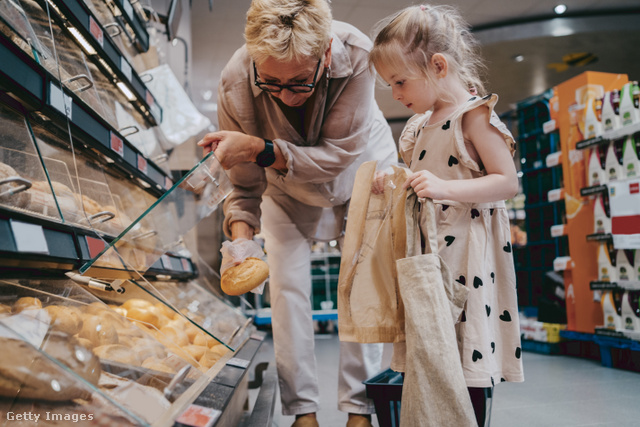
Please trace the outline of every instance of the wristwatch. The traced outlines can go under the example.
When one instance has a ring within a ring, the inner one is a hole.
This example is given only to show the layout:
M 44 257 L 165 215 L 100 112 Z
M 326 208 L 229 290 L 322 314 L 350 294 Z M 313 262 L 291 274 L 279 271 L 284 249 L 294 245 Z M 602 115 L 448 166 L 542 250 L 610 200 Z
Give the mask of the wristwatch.
M 272 141 L 264 138 L 265 143 L 265 147 L 263 151 L 258 154 L 256 158 L 256 164 L 262 167 L 269 167 L 274 163 L 276 159 L 274 151 L 274 145 Z

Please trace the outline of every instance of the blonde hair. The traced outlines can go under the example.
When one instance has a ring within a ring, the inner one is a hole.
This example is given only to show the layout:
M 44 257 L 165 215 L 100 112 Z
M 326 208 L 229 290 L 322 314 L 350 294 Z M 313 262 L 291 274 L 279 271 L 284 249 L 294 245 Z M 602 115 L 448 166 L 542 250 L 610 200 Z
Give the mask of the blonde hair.
M 255 62 L 260 63 L 269 57 L 282 61 L 289 61 L 306 57 L 321 58 L 330 45 L 332 15 L 327 0 L 253 0 L 247 14 L 247 20 L 245 28 L 245 39 L 248 52 Z
M 408 7 L 380 21 L 375 27 L 374 46 L 369 55 L 369 63 L 374 66 L 384 65 L 394 70 L 406 70 L 414 77 L 423 77 L 433 83 L 433 78 L 429 67 L 430 61 L 434 54 L 439 53 L 445 56 L 449 65 L 448 71 L 456 74 L 469 90 L 475 89 L 478 95 L 485 95 L 485 90 L 481 76 L 485 70 L 485 65 L 477 51 L 479 44 L 470 32 L 470 28 L 455 7 L 444 5 L 439 6 L 425 5 Z

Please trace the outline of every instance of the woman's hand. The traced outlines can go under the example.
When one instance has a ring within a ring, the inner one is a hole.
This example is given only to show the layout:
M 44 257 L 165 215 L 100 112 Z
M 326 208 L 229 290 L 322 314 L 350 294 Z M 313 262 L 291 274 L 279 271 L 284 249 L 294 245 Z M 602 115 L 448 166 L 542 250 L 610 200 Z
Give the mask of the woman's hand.
M 419 198 L 444 199 L 449 199 L 447 188 L 448 182 L 439 178 L 430 172 L 425 170 L 421 170 L 410 175 L 403 185 L 403 189 L 413 188 Z
M 387 175 L 387 173 L 383 171 L 377 171 L 375 174 L 372 182 L 371 191 L 374 194 L 383 194 L 384 190 L 384 184 L 385 178 Z
M 224 169 L 229 169 L 240 163 L 247 162 L 254 162 L 257 156 L 264 148 L 264 140 L 260 138 L 248 135 L 241 132 L 233 131 L 219 131 L 206 134 L 203 139 L 196 144 L 202 146 L 204 155 L 206 155 L 213 150 L 217 158 Z

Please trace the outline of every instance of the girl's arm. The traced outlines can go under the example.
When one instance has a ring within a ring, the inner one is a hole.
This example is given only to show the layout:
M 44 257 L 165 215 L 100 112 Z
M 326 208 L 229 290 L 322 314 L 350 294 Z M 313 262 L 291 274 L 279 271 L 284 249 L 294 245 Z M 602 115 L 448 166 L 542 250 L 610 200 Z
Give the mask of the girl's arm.
M 516 195 L 518 188 L 518 182 L 516 168 L 510 151 L 501 133 L 488 122 L 487 111 L 480 107 L 467 112 L 463 117 L 462 126 L 463 135 L 470 154 L 477 162 L 482 164 L 487 174 L 478 178 L 470 179 L 445 181 L 426 171 L 419 171 L 410 176 L 404 186 L 412 186 L 419 197 L 427 197 L 438 200 L 449 200 L 480 203 L 496 201 L 508 199 Z

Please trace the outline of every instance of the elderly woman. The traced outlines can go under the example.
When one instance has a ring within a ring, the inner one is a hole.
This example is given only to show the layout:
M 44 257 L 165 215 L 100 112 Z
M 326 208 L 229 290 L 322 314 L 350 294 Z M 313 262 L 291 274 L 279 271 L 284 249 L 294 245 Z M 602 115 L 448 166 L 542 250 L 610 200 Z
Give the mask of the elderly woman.
M 310 262 L 312 240 L 334 240 L 340 237 L 357 167 L 365 161 L 378 160 L 381 169 L 398 158 L 390 129 L 374 99 L 374 76 L 368 66 L 367 57 L 372 44 L 366 36 L 350 25 L 333 20 L 327 0 L 253 0 L 247 15 L 245 32 L 246 44 L 237 51 L 223 70 L 219 86 L 218 103 L 219 132 L 208 133 L 199 143 L 207 154 L 212 149 L 236 186 L 224 205 L 224 233 L 233 240 L 240 238 L 250 239 L 262 229 L 270 268 L 270 289 L 274 346 L 284 415 L 296 415 L 294 426 L 317 426 L 316 413 L 320 404 L 314 350 L 314 329 L 312 320 Z M 362 382 L 380 370 L 381 345 L 341 343 L 339 375 L 338 409 L 349 413 L 348 426 L 369 426 L 373 405 L 366 397 Z

